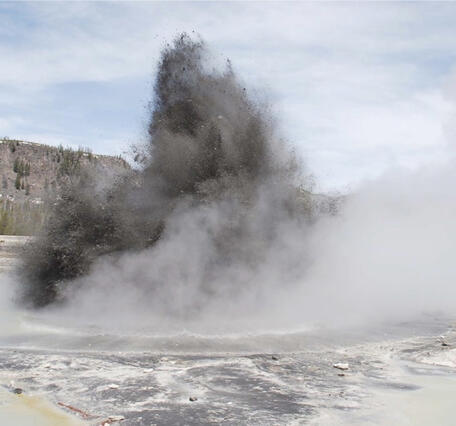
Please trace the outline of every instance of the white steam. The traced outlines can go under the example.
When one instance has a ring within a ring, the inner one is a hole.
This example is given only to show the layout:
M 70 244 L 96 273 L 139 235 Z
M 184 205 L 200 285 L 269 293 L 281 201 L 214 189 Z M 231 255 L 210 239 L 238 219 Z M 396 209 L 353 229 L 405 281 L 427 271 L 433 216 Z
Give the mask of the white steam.
M 405 319 L 426 312 L 436 311 L 451 314 L 456 309 L 456 267 L 454 262 L 456 226 L 455 220 L 456 208 L 456 175 L 453 163 L 441 168 L 424 168 L 415 172 L 392 171 L 377 181 L 364 185 L 360 191 L 349 196 L 339 217 L 320 222 L 314 231 L 312 245 L 315 262 L 306 275 L 304 290 L 313 303 L 312 315 L 336 321 Z
M 276 223 L 273 238 L 263 239 L 268 248 L 258 247 L 261 258 L 255 258 L 255 252 L 262 239 L 246 237 L 237 256 L 227 263 L 214 268 L 214 237 L 231 220 L 236 220 L 234 201 L 189 208 L 184 204 L 175 212 L 161 241 L 155 247 L 139 252 L 129 252 L 116 259 L 106 257 L 95 264 L 90 275 L 81 279 L 67 306 L 63 310 L 88 322 L 115 328 L 122 326 L 153 330 L 160 333 L 187 331 L 202 333 L 295 331 L 316 323 L 335 326 L 410 319 L 424 313 L 434 312 L 451 314 L 456 307 L 456 268 L 454 259 L 456 250 L 456 196 L 455 192 L 456 174 L 451 164 L 440 169 L 423 169 L 416 172 L 392 171 L 379 180 L 366 184 L 356 193 L 346 196 L 336 217 L 325 215 L 312 224 L 286 217 L 281 209 L 273 209 L 277 191 L 264 186 L 248 221 L 248 234 L 265 232 L 269 221 Z M 208 270 L 212 272 L 210 288 L 206 288 Z M 280 212 L 280 217 L 274 217 L 274 211 Z

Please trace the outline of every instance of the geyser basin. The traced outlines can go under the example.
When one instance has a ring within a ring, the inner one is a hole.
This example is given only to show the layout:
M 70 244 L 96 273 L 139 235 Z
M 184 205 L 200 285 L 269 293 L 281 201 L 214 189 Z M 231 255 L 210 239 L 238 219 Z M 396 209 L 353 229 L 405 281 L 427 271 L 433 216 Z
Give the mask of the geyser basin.
M 362 330 L 335 330 L 321 329 L 306 333 L 282 335 L 197 336 L 193 335 L 155 336 L 102 334 L 100 329 L 58 327 L 42 312 L 34 317 L 21 317 L 21 333 L 0 337 L 0 362 L 3 367 L 0 379 L 7 390 L 10 382 L 24 390 L 24 394 L 39 395 L 55 405 L 70 406 L 101 420 L 112 415 L 125 416 L 126 424 L 139 425 L 155 424 L 159 425 L 185 423 L 191 425 L 225 422 L 229 424 L 246 423 L 256 425 L 304 422 L 312 424 L 364 424 L 367 418 L 375 424 L 391 424 L 392 412 L 383 410 L 396 407 L 394 400 L 398 398 L 412 406 L 424 391 L 429 396 L 452 384 L 448 376 L 439 383 L 437 374 L 449 374 L 436 367 L 426 372 L 424 364 L 416 371 L 416 362 L 438 362 L 444 352 L 453 357 L 451 346 L 443 348 L 434 335 L 442 333 L 448 321 L 438 321 L 429 317 L 423 320 Z M 408 410 L 395 418 L 395 424 L 404 425 L 415 419 Z M 30 410 L 21 406 L 7 413 L 18 418 Z M 444 338 L 450 346 L 456 341 L 450 331 Z M 333 366 L 341 363 L 349 367 L 343 372 Z M 5 405 L 0 408 L 0 416 L 5 415 Z M 421 391 L 421 387 L 432 381 L 431 386 Z M 415 374 L 428 374 L 429 380 Z
M 43 235 L 31 246 L 17 275 L 23 305 L 40 309 L 22 316 L 2 339 L 5 375 L 56 402 L 78 406 L 97 415 L 122 414 L 133 424 L 188 422 L 194 424 L 214 422 L 271 424 L 315 419 L 328 408 L 333 413 L 347 412 L 355 424 L 378 390 L 413 392 L 420 387 L 404 375 L 395 358 L 420 356 L 446 349 L 427 336 L 441 333 L 442 320 L 409 321 L 425 311 L 454 307 L 454 227 L 455 199 L 435 183 L 454 182 L 454 171 L 416 180 L 416 175 L 375 184 L 346 197 L 342 203 L 306 192 L 306 180 L 298 163 L 277 134 L 268 107 L 251 99 L 229 64 L 221 71 L 208 66 L 205 44 L 182 36 L 163 51 L 157 74 L 149 128 L 149 140 L 137 170 L 100 181 L 84 171 L 69 177 Z M 366 327 L 360 331 L 352 327 L 360 322 Z M 341 373 L 334 365 L 348 365 Z M 385 317 L 391 320 L 388 326 L 381 325 Z

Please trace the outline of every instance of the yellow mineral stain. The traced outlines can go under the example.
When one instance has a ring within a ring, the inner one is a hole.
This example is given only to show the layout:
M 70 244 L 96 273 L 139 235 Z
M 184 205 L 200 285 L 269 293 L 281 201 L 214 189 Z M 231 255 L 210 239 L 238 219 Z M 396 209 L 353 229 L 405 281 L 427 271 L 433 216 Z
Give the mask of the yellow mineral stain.
M 52 405 L 44 399 L 36 396 L 31 396 L 24 394 L 16 395 L 5 391 L 1 391 L 0 396 L 0 425 L 29 426 L 76 426 L 87 425 L 87 423 L 69 415 L 57 407 Z

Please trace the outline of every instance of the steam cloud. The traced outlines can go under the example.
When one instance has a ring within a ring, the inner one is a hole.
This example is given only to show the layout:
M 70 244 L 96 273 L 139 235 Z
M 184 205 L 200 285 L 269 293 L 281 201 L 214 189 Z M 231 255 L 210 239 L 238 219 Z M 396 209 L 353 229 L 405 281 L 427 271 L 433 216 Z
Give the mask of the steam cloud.
M 150 137 L 140 170 L 100 182 L 91 175 L 78 176 L 68 183 L 44 234 L 29 251 L 20 273 L 23 301 L 34 306 L 43 306 L 60 302 L 71 321 L 81 320 L 81 311 L 89 321 L 105 322 L 110 327 L 132 323 L 151 326 L 161 331 L 189 329 L 204 332 L 210 331 L 292 329 L 317 321 L 338 325 L 409 317 L 430 310 L 451 312 L 456 306 L 456 271 L 454 267 L 456 198 L 454 194 L 455 174 L 454 161 L 447 168 L 421 170 L 415 173 L 393 171 L 346 197 L 340 205 L 338 215 L 333 215 L 334 200 L 316 197 L 301 189 L 302 171 L 276 132 L 267 107 L 250 99 L 229 64 L 221 72 L 208 67 L 208 53 L 203 43 L 182 36 L 163 51 L 156 80 L 149 131 Z
M 114 182 L 101 182 L 87 172 L 70 180 L 64 189 L 45 232 L 28 252 L 20 274 L 23 285 L 22 300 L 37 307 L 77 297 L 81 293 L 94 304 L 103 304 L 95 294 L 118 294 L 123 305 L 128 298 L 136 306 L 162 314 L 186 318 L 209 306 L 213 300 L 240 301 L 243 293 L 258 292 L 274 279 L 285 284 L 303 263 L 299 252 L 292 256 L 288 234 L 292 232 L 294 241 L 305 233 L 306 225 L 312 217 L 313 208 L 309 193 L 299 188 L 300 168 L 276 133 L 267 106 L 249 99 L 245 88 L 239 83 L 229 62 L 223 71 L 208 68 L 208 53 L 203 43 L 182 35 L 163 51 L 155 83 L 148 144 L 141 171 L 118 176 Z M 267 274 L 263 273 L 264 265 L 269 265 Z

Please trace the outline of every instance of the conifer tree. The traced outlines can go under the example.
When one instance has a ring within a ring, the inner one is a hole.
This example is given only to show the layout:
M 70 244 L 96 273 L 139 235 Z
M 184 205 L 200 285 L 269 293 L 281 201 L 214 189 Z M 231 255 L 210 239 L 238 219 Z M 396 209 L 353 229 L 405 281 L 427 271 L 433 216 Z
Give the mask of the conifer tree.
M 15 186 L 15 188 L 18 190 L 20 190 L 21 186 L 21 180 L 20 175 L 18 172 L 16 175 Z
M 18 172 L 22 178 L 23 175 L 24 177 L 25 166 L 23 161 L 21 160 L 18 167 Z

